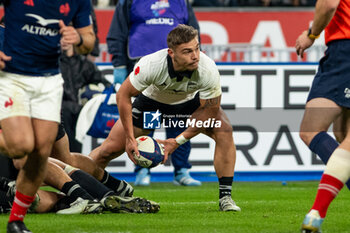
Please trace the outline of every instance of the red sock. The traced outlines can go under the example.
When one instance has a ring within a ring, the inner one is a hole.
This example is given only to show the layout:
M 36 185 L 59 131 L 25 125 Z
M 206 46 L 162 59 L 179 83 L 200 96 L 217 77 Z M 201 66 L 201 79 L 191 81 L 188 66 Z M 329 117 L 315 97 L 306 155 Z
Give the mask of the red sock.
M 327 174 L 323 174 L 322 178 L 319 185 L 318 190 L 314 204 L 312 208 L 310 209 L 313 209 L 318 210 L 321 218 L 325 218 L 327 210 L 329 206 L 332 201 L 337 195 L 344 185 L 341 181 L 336 178 L 332 176 Z
M 16 191 L 15 199 L 14 200 L 10 215 L 9 222 L 18 221 L 23 221 L 25 215 L 32 202 L 34 201 L 35 197 L 36 196 L 31 197 L 23 194 L 18 191 Z

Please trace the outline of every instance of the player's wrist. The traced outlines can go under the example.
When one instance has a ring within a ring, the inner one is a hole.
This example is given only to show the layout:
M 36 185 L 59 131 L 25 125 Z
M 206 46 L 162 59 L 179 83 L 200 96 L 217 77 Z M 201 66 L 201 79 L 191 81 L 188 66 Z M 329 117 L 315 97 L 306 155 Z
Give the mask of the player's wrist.
M 309 39 L 314 40 L 315 40 L 320 37 L 320 34 L 316 35 L 312 33 L 312 28 L 311 26 L 308 30 L 308 34 L 307 35 Z
M 188 139 L 187 139 L 182 135 L 184 134 L 182 134 L 178 135 L 175 139 L 176 143 L 180 145 L 181 145 L 187 142 L 188 141 L 190 140 Z
M 84 41 L 82 36 L 80 35 L 82 34 L 78 34 L 80 39 L 80 42 L 77 44 L 76 45 L 77 47 L 81 47 L 79 46 L 83 45 Z

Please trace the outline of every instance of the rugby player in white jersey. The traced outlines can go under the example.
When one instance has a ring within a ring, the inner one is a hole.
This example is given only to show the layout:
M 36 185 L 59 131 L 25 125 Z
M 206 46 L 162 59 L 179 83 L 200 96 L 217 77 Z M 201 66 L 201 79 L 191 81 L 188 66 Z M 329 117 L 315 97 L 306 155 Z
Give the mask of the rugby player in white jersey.
M 240 209 L 231 198 L 231 192 L 236 156 L 236 152 L 232 132 L 232 127 L 226 115 L 220 106 L 221 94 L 220 76 L 214 61 L 199 50 L 198 33 L 192 26 L 179 25 L 169 33 L 167 38 L 168 48 L 143 57 L 135 66 L 134 70 L 122 85 L 117 94 L 117 103 L 120 115 L 120 119 L 113 127 L 108 137 L 101 145 L 89 154 L 102 168 L 106 167 L 111 160 L 119 156 L 126 151 L 130 159 L 135 163 L 134 154 L 139 155 L 135 138 L 142 135 L 146 135 L 152 130 L 144 127 L 143 112 L 151 112 L 160 113 L 164 116 L 189 116 L 189 120 L 184 119 L 186 130 L 175 138 L 164 140 L 158 140 L 164 145 L 165 151 L 164 163 L 170 154 L 179 146 L 198 134 L 203 133 L 214 139 L 216 143 L 214 158 L 214 167 L 219 180 L 219 203 L 221 211 L 240 211 Z M 132 96 L 137 96 L 133 103 L 130 102 Z M 196 122 L 192 124 L 186 125 L 189 122 Z M 205 121 L 209 124 L 201 124 Z

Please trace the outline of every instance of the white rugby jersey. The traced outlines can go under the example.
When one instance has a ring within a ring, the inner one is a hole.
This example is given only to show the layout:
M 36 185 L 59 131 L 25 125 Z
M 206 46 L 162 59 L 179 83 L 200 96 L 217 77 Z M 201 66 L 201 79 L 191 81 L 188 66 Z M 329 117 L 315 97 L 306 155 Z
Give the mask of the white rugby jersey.
M 194 98 L 198 91 L 200 99 L 209 99 L 217 97 L 221 95 L 220 75 L 216 66 L 215 62 L 208 57 L 204 53 L 200 52 L 200 58 L 197 70 L 190 72 L 183 72 L 183 77 L 181 81 L 178 81 L 182 78 L 178 78 L 180 72 L 174 72 L 172 64 L 168 65 L 170 58 L 166 48 L 152 54 L 143 57 L 135 66 L 133 72 L 129 75 L 131 83 L 136 89 L 146 96 L 158 102 L 173 105 L 183 103 Z

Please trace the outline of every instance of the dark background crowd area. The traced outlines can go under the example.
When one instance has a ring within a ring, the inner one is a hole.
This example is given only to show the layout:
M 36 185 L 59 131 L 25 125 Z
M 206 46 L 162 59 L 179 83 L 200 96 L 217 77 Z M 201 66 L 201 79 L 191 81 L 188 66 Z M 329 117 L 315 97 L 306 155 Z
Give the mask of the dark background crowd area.
M 262 6 L 269 7 L 310 7 L 315 6 L 316 0 L 189 0 L 193 7 L 257 7 Z M 97 7 L 108 7 L 115 6 L 118 2 L 118 0 L 93 0 L 93 5 Z

